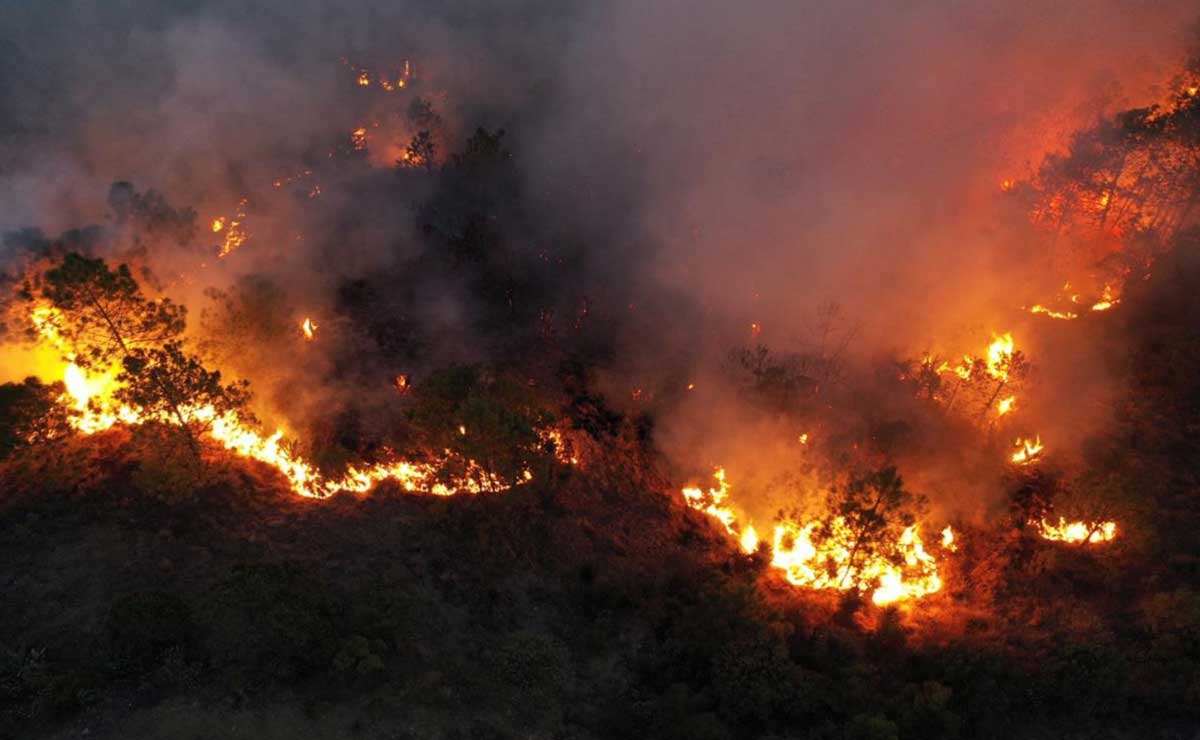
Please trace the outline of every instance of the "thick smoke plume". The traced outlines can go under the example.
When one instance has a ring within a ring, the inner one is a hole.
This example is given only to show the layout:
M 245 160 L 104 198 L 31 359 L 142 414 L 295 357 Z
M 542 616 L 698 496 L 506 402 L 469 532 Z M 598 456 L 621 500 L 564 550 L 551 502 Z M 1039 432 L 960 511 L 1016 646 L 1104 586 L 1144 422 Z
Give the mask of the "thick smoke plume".
M 326 3 L 37 3 L 0 14 L 0 118 L 0 229 L 42 228 L 48 236 L 90 222 L 116 229 L 106 201 L 112 181 L 127 181 L 198 212 L 200 252 L 165 251 L 149 259 L 165 291 L 188 302 L 195 320 L 212 304 L 204 289 L 259 283 L 284 294 L 278 328 L 295 333 L 294 317 L 315 315 L 323 342 L 295 349 L 294 335 L 242 352 L 238 370 L 251 377 L 266 408 L 297 424 L 312 424 L 352 403 L 377 406 L 397 368 L 347 304 L 346 284 L 367 285 L 374 316 L 439 339 L 408 351 L 417 369 L 493 355 L 477 329 L 496 311 L 451 270 L 430 268 L 412 290 L 388 292 L 380 277 L 424 268 L 429 247 L 416 204 L 436 196 L 426 177 L 397 177 L 379 148 L 354 168 L 330 169 L 327 161 L 364 122 L 398 115 L 390 98 L 366 95 L 355 85 L 354 68 L 384 69 L 412 60 L 442 121 L 441 155 L 459 150 L 477 126 L 506 129 L 523 207 L 505 214 L 505 247 L 528 258 L 547 253 L 571 267 L 529 277 L 557 282 L 544 302 L 558 316 L 585 313 L 613 346 L 605 356 L 604 388 L 621 403 L 639 392 L 659 399 L 661 443 L 682 465 L 702 465 L 723 454 L 766 465 L 762 440 L 785 432 L 741 401 L 722 370 L 729 347 L 757 342 L 871 368 L 884 357 L 974 351 L 996 331 L 1018 331 L 1026 351 L 1042 360 L 1043 395 L 1054 398 L 1068 368 L 1079 402 L 1055 409 L 1060 440 L 1097 419 L 1093 408 L 1106 387 L 1103 369 L 1079 374 L 1091 350 L 1039 334 L 1018 309 L 1059 286 L 1055 264 L 996 197 L 1001 180 L 1023 176 L 1072 132 L 1106 110 L 1150 100 L 1186 52 L 1193 12 L 1190 2 L 1074 1 L 1041 7 L 1005 2 L 835 3 L 607 2 Z M 239 252 L 218 261 L 208 222 L 234 213 L 244 198 L 249 239 Z M 847 435 L 904 404 L 867 395 L 840 397 Z M 934 489 L 944 474 L 932 464 L 922 475 Z M 9 239 L 5 259 L 16 261 L 23 241 Z M 872 386 L 860 369 L 847 372 L 859 389 Z M 275 181 L 316 173 L 280 189 Z

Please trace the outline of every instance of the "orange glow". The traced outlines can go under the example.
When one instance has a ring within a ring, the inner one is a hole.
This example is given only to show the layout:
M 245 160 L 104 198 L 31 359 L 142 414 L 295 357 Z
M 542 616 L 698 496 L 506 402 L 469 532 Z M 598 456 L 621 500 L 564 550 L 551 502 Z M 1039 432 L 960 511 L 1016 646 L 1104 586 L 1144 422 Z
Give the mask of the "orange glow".
M 1003 416 L 1011 412 L 1015 407 L 1015 403 L 1016 399 L 1015 396 L 1010 396 L 999 401 L 997 407 L 997 412 L 999 416 Z
M 224 236 L 219 248 L 218 257 L 223 258 L 235 251 L 245 242 L 249 235 L 245 229 L 244 224 L 248 202 L 247 198 L 241 198 L 238 203 L 233 217 L 220 216 L 211 223 L 211 230 L 215 235 L 224 231 Z
M 1062 312 L 1049 309 L 1039 304 L 1036 304 L 1028 310 L 1032 313 L 1045 315 L 1051 318 L 1063 320 L 1072 320 L 1077 318 L 1077 314 L 1073 312 Z
M 870 591 L 873 603 L 880 606 L 921 597 L 940 591 L 943 584 L 938 572 L 936 560 L 925 548 L 916 524 L 905 529 L 895 543 L 896 561 L 879 553 L 861 553 L 855 546 L 859 537 L 841 516 L 825 521 L 817 520 L 802 524 L 787 518 L 777 521 L 772 528 L 772 567 L 781 571 L 788 582 L 802 588 Z M 735 537 L 742 551 L 749 554 L 756 551 L 761 541 L 754 524 L 739 525 L 737 514 L 729 503 L 731 487 L 723 468 L 718 468 L 712 475 L 717 484 L 706 489 L 692 485 L 681 490 L 688 506 L 717 520 L 728 534 Z M 955 550 L 952 528 L 947 527 L 942 531 L 941 548 L 947 552 Z
M 311 341 L 315 339 L 315 333 L 318 327 L 311 319 L 306 317 L 302 323 L 301 328 L 306 340 Z
M 1043 518 L 1037 525 L 1041 536 L 1047 540 L 1078 544 L 1082 543 L 1091 544 L 1097 544 L 1112 541 L 1117 536 L 1117 525 L 1114 521 L 1092 522 L 1076 521 L 1068 522 L 1061 516 L 1057 524 L 1051 524 Z
M 1011 456 L 1011 461 L 1020 465 L 1026 465 L 1032 462 L 1044 451 L 1044 446 L 1041 442 L 1039 435 L 1033 439 L 1023 438 L 1019 438 L 1015 443 L 1016 450 Z
M 283 442 L 283 430 L 264 436 L 233 412 L 218 414 L 212 406 L 184 407 L 180 409 L 185 421 L 205 426 L 209 437 L 237 455 L 254 459 L 271 466 L 284 475 L 294 493 L 307 498 L 327 498 L 339 492 L 365 493 L 381 482 L 391 479 L 407 492 L 424 492 L 440 496 L 501 491 L 532 479 L 531 471 L 523 471 L 520 481 L 507 482 L 486 471 L 473 460 L 466 460 L 462 476 L 447 482 L 439 479 L 440 465 L 399 460 L 367 465 L 350 465 L 341 477 L 325 477 L 311 464 L 293 452 L 293 446 Z M 64 358 L 61 375 L 67 390 L 60 402 L 77 410 L 79 414 L 71 419 L 72 426 L 82 434 L 89 435 L 106 430 L 118 424 L 137 425 L 153 420 L 173 423 L 174 419 L 148 417 L 136 409 L 116 403 L 110 399 L 116 385 L 112 374 L 88 374 L 74 363 L 67 344 L 50 321 L 55 309 L 37 306 L 31 314 L 31 320 L 42 341 L 58 350 Z

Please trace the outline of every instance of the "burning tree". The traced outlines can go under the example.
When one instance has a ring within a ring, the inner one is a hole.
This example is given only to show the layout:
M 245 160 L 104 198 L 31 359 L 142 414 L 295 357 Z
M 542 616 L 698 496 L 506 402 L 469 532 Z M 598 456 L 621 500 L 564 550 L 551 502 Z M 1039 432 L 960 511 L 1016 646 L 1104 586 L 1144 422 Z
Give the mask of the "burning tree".
M 72 410 L 57 401 L 66 392 L 62 383 L 44 384 L 33 376 L 20 383 L 7 383 L 0 386 L 0 459 L 5 458 L 17 448 L 46 443 L 70 434 L 72 430 L 69 422 Z
M 861 580 L 863 575 L 860 567 L 863 562 L 881 556 L 885 559 L 902 562 L 902 558 L 892 551 L 908 529 L 913 526 L 924 504 L 924 499 L 905 490 L 901 478 L 894 467 L 888 467 L 852 481 L 848 484 L 831 491 L 828 502 L 831 517 L 813 532 L 813 539 L 819 551 L 835 552 L 839 549 L 849 550 L 844 558 L 831 559 L 827 566 L 835 568 L 840 588 L 848 579 Z
M 249 397 L 245 382 L 223 385 L 219 371 L 206 370 L 199 358 L 186 352 L 180 339 L 185 327 L 185 308 L 166 299 L 151 300 L 144 295 L 126 264 L 111 270 L 104 261 L 69 252 L 59 264 L 24 286 L 25 297 L 41 305 L 34 312 L 34 331 L 44 336 L 52 336 L 68 360 L 84 369 L 107 372 L 117 369 L 115 398 L 139 410 L 146 419 L 163 420 L 177 427 L 194 454 L 199 452 L 197 437 L 217 415 L 243 409 Z

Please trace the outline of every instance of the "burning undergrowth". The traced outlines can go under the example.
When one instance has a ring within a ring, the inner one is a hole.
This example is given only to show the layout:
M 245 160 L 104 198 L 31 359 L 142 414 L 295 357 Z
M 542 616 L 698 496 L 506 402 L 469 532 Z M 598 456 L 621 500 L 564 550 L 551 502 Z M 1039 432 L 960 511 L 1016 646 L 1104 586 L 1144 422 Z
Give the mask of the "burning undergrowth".
M 684 489 L 688 504 L 713 516 L 747 553 L 764 546 L 790 583 L 817 588 L 870 591 L 879 605 L 942 591 L 937 561 L 954 553 L 954 522 L 985 522 L 1002 510 L 1005 478 L 1075 444 L 1060 437 L 1071 425 L 1047 424 L 1046 388 L 1056 388 L 1023 347 L 1024 336 L 1045 342 L 1036 326 L 1011 311 L 984 331 L 969 328 L 918 353 L 909 332 L 895 338 L 908 346 L 880 348 L 858 311 L 828 304 L 797 340 L 771 346 L 795 322 L 748 321 L 740 331 L 720 327 L 721 343 L 703 342 L 698 357 L 671 359 L 642 379 L 628 344 L 657 341 L 659 320 L 700 319 L 709 308 L 671 290 L 647 295 L 607 283 L 585 243 L 536 211 L 540 197 L 529 196 L 519 143 L 502 130 L 469 129 L 437 78 L 437 64 L 406 58 L 374 67 L 343 57 L 334 80 L 358 97 L 349 131 L 312 138 L 293 162 L 210 211 L 175 207 L 159 194 L 119 182 L 109 190 L 107 223 L 48 237 L 33 229 L 9 236 L 11 279 L 22 290 L 9 301 L 9 337 L 23 333 L 41 347 L 44 380 L 65 383 L 58 401 L 76 431 L 92 435 L 117 425 L 174 427 L 195 455 L 203 439 L 276 468 L 298 495 L 321 498 L 343 491 L 365 493 L 386 479 L 407 490 L 444 494 L 503 490 L 532 479 L 544 456 L 579 463 L 549 412 L 560 392 L 560 367 L 574 361 L 601 372 L 601 386 L 619 409 L 661 422 L 656 439 L 683 477 L 717 467 L 718 485 Z M 1173 121 L 1187 116 L 1194 97 L 1185 92 L 1160 108 L 1082 133 L 1068 157 L 1097 159 L 1110 169 L 1081 175 L 1054 157 L 1029 182 L 1008 180 L 996 198 L 1020 199 L 1033 239 L 1099 231 L 1106 253 L 1129 254 L 1111 240 L 1167 242 L 1187 222 L 1187 208 L 1162 217 L 1172 196 L 1123 181 L 1127 165 L 1143 172 L 1164 157 L 1147 153 L 1162 140 L 1174 159 L 1184 158 Z M 1022 523 L 1052 541 L 1096 543 L 1116 537 L 1118 525 L 1083 506 L 1071 522 L 1046 501 Z M 1070 294 L 1069 302 L 1098 314 L 1116 307 L 1133 267 L 1111 274 L 1112 259 L 1094 257 L 1104 287 Z M 1029 308 L 1035 318 L 1068 318 L 1061 296 Z M 1105 181 L 1111 193 L 1090 199 L 1079 193 Z

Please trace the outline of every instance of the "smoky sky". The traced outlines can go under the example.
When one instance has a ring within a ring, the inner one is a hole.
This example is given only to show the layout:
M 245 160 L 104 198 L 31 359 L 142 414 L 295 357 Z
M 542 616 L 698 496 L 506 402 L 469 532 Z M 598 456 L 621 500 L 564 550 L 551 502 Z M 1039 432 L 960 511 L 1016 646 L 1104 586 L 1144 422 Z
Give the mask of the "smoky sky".
M 702 373 L 710 355 L 743 338 L 749 323 L 761 324 L 763 340 L 784 348 L 808 341 L 815 307 L 837 301 L 856 332 L 855 350 L 867 354 L 957 338 L 978 342 L 1003 316 L 1061 280 L 995 203 L 1000 180 L 1027 175 L 1043 154 L 1065 144 L 1070 131 L 1117 107 L 1153 100 L 1188 50 L 1196 14 L 1192 2 L 1130 0 L 829 2 L 680 0 L 584 2 L 462 0 L 454 2 L 166 1 L 0 3 L 0 231 L 37 225 L 51 232 L 102 219 L 108 184 L 126 179 L 212 218 L 247 196 L 255 205 L 255 243 L 204 279 L 218 284 L 250 271 L 285 273 L 295 302 L 315 310 L 332 303 L 335 279 L 365 276 L 419 252 L 405 198 L 372 198 L 371 177 L 325 182 L 320 209 L 295 202 L 267 207 L 272 180 L 310 165 L 315 153 L 354 129 L 367 113 L 340 60 L 375 68 L 412 58 L 430 75 L 454 144 L 478 126 L 507 129 L 537 229 L 509 239 L 518 249 L 543 250 L 559 241 L 581 244 L 588 283 L 610 296 L 607 318 L 622 324 L 614 372 L 631 376 Z M 422 294 L 422 320 L 435 322 L 446 341 L 469 343 L 470 298 L 433 285 Z

